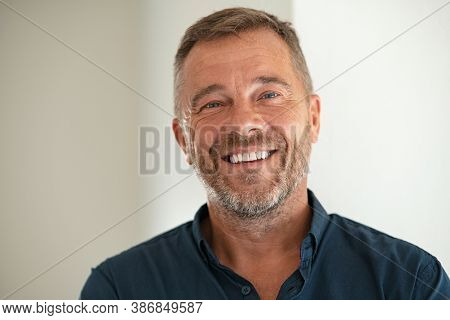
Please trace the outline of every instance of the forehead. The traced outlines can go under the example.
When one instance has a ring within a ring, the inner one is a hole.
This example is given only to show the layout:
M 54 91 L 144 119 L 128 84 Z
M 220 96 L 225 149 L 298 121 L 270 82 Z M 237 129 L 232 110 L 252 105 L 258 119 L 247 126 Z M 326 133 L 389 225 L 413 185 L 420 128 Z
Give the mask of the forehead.
M 241 78 L 246 76 L 251 77 L 258 73 L 274 75 L 280 74 L 285 77 L 294 74 L 290 57 L 290 53 L 288 45 L 282 40 L 280 36 L 271 30 L 263 29 L 248 31 L 214 40 L 206 41 L 201 41 L 196 44 L 186 58 L 183 68 L 183 76 L 186 89 L 190 89 L 214 82 L 225 82 L 232 77 L 240 76 Z

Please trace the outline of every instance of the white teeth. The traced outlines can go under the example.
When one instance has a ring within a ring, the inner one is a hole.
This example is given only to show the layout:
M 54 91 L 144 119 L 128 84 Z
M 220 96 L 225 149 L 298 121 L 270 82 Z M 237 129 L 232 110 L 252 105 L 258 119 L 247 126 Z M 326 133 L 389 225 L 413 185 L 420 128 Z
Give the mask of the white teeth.
M 270 153 L 269 151 L 258 151 L 256 152 L 246 153 L 242 153 L 231 155 L 229 157 L 229 161 L 234 164 L 242 162 L 247 162 L 254 161 L 262 159 L 266 159 L 269 157 Z

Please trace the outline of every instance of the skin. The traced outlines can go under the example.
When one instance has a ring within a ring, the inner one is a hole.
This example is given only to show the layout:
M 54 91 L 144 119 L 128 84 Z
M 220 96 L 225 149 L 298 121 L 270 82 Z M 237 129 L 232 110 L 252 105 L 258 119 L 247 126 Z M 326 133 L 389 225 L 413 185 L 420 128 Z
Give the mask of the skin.
M 208 184 L 220 180 L 223 189 L 245 202 L 261 196 L 261 202 L 265 201 L 264 195 L 275 194 L 280 188 L 280 181 L 294 181 L 293 176 L 302 177 L 301 173 L 293 174 L 299 166 L 294 154 L 303 155 L 309 161 L 311 143 L 317 142 L 320 126 L 320 98 L 316 95 L 307 93 L 297 71 L 291 63 L 289 48 L 275 32 L 264 29 L 257 29 L 215 40 L 197 43 L 186 58 L 182 69 L 183 79 L 180 95 L 183 118 L 173 120 L 172 127 L 177 140 L 186 155 L 187 162 L 194 165 L 200 178 Z M 253 216 L 227 206 L 212 192 L 208 192 L 209 217 L 202 221 L 202 232 L 220 262 L 251 282 L 262 299 L 275 299 L 283 283 L 300 265 L 300 245 L 310 227 L 311 213 L 307 199 L 307 177 L 304 175 L 295 185 L 287 196 L 276 206 L 267 210 L 254 211 Z M 233 165 L 221 158 L 228 153 L 243 149 L 251 152 L 269 146 L 278 150 L 267 159 L 244 165 Z M 243 146 L 235 141 L 231 144 L 223 142 L 233 133 L 248 138 L 259 132 L 264 136 L 277 137 L 263 142 Z M 217 83 L 221 88 L 202 97 L 193 106 L 192 99 L 199 90 Z M 284 84 L 253 82 L 258 77 L 282 79 Z M 218 145 L 215 153 L 211 153 L 211 146 Z M 214 173 L 206 172 L 206 168 L 211 169 Z M 294 169 L 289 169 L 292 162 Z

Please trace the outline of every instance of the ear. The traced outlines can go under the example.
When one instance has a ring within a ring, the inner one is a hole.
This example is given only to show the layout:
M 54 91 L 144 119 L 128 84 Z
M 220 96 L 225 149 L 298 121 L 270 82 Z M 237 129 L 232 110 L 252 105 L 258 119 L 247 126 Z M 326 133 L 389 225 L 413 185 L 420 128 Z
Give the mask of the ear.
M 190 165 L 192 165 L 192 160 L 188 151 L 188 148 L 186 139 L 184 131 L 181 124 L 177 118 L 174 118 L 172 122 L 172 129 L 173 131 L 178 144 L 180 146 L 184 153 L 186 157 L 186 162 Z
M 310 97 L 310 103 L 309 122 L 311 126 L 310 134 L 311 142 L 315 144 L 318 140 L 318 138 L 320 130 L 320 119 L 321 103 L 320 98 L 317 94 L 312 94 Z

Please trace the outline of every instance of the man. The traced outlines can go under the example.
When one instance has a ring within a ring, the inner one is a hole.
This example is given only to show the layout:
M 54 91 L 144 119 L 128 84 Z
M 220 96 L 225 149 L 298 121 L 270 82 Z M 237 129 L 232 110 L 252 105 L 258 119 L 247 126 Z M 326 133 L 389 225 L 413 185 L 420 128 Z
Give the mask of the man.
M 176 55 L 175 66 L 175 114 L 173 129 L 177 140 L 207 191 L 207 203 L 198 210 L 194 220 L 108 259 L 93 270 L 81 293 L 81 299 L 446 299 L 450 296 L 449 279 L 436 258 L 417 247 L 335 214 L 327 214 L 313 193 L 307 189 L 307 174 L 312 142 L 317 142 L 320 126 L 320 99 L 313 91 L 311 79 L 295 32 L 290 25 L 265 12 L 242 8 L 233 8 L 217 12 L 200 20 L 187 30 Z

